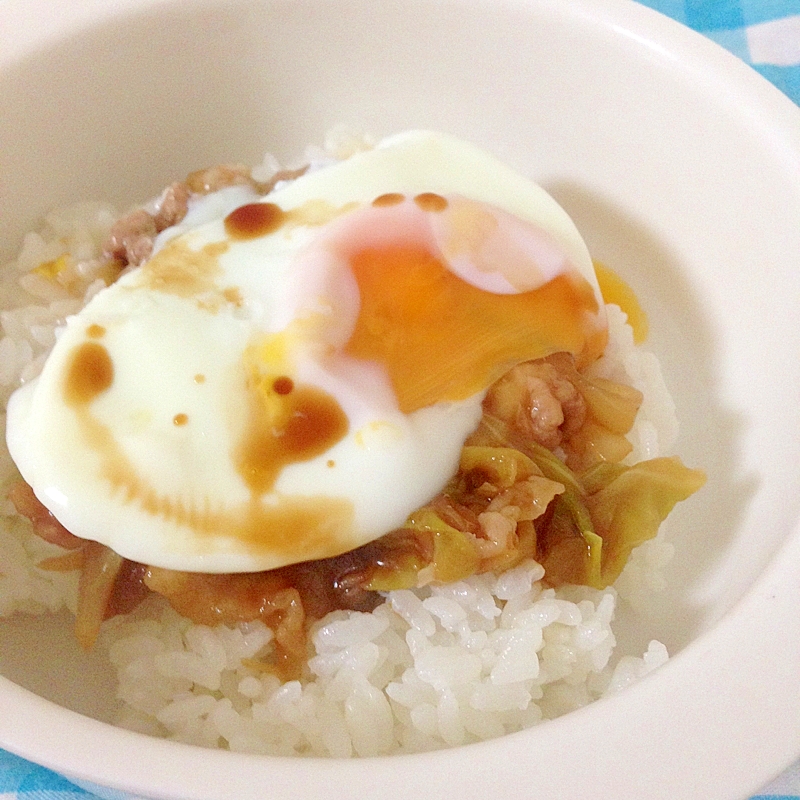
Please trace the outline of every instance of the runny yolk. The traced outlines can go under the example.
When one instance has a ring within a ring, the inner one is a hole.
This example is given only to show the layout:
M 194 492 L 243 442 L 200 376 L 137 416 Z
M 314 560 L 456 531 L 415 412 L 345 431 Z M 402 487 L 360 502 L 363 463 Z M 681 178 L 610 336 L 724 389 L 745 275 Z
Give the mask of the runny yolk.
M 606 303 L 618 305 L 626 315 L 633 332 L 634 343 L 641 344 L 647 339 L 649 325 L 646 313 L 641 306 L 633 289 L 615 272 L 600 262 L 595 261 L 594 266 L 601 292 Z
M 350 255 L 350 265 L 359 287 L 361 304 L 356 326 L 344 351 L 356 358 L 381 362 L 388 371 L 401 411 L 408 413 L 438 402 L 463 400 L 483 390 L 515 364 L 563 350 L 595 358 L 605 345 L 605 333 L 588 320 L 598 306 L 593 290 L 582 277 L 565 272 L 533 291 L 501 295 L 482 291 L 453 274 L 436 256 L 423 246 L 390 245 L 360 250 Z

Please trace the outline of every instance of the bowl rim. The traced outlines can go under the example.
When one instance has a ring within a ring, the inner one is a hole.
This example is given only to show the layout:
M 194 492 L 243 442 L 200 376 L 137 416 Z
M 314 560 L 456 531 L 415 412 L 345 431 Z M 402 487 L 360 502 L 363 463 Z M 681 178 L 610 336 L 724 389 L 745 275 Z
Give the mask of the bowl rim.
M 485 798 L 491 789 L 522 798 L 533 789 L 542 800 L 580 796 L 588 784 L 597 787 L 595 798 L 705 798 L 725 800 L 755 791 L 800 755 L 800 691 L 786 692 L 800 673 L 800 635 L 786 639 L 800 615 L 800 527 L 798 523 L 745 596 L 714 626 L 650 676 L 621 693 L 541 726 L 494 740 L 435 753 L 372 758 L 365 769 L 363 760 L 279 758 L 206 750 L 118 729 L 55 705 L 0 676 L 0 746 L 72 778 L 143 795 L 180 800 L 209 797 L 260 798 L 267 778 L 271 794 L 296 792 L 297 786 L 329 787 L 318 797 L 338 796 L 337 786 L 363 798 L 382 797 L 390 784 L 397 799 L 425 796 Z M 620 35 L 629 36 L 709 83 L 729 88 L 735 100 L 770 141 L 784 149 L 800 169 L 800 109 L 754 70 L 701 35 L 632 0 L 571 0 L 568 13 L 598 21 Z M 9 65 L 55 40 L 106 19 L 170 4 L 172 0 L 88 0 L 56 6 L 47 0 L 4 0 L 0 5 L 0 51 Z M 502 0 L 522 8 L 558 8 L 560 0 Z M 503 763 L 514 764 L 514 785 L 503 784 Z M 580 753 L 580 759 L 558 758 L 566 751 Z M 48 720 L 46 730 L 30 723 L 32 719 Z M 546 783 L 542 783 L 541 763 L 548 764 Z M 637 710 L 649 709 L 645 727 Z M 641 765 L 634 774 L 625 769 L 630 762 Z M 708 766 L 725 764 L 722 776 Z M 774 680 L 758 680 L 766 669 Z M 472 0 L 447 0 L 455 5 Z

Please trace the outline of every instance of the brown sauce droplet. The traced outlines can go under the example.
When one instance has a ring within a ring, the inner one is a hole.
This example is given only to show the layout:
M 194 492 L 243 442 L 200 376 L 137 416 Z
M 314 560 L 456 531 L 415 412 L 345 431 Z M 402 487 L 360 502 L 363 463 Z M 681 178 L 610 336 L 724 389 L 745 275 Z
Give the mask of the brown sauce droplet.
M 236 455 L 238 472 L 255 494 L 262 494 L 270 489 L 283 468 L 291 464 L 310 460 L 324 453 L 345 436 L 349 427 L 349 420 L 334 397 L 314 386 L 295 386 L 289 394 L 284 395 L 280 418 L 275 419 L 257 392 L 252 393 L 250 423 Z
M 206 379 L 205 375 L 199 373 L 194 376 L 194 382 L 198 384 L 200 384 L 204 383 Z
M 86 330 L 87 337 L 96 339 L 104 336 L 106 332 L 106 328 L 98 324 L 91 324 Z
M 404 201 L 405 198 L 403 194 L 399 193 L 386 193 L 375 198 L 371 204 L 375 207 L 387 207 L 396 205 Z
M 286 220 L 286 214 L 280 207 L 273 203 L 250 203 L 239 207 L 233 211 L 225 218 L 224 223 L 226 231 L 231 238 L 243 240 L 257 238 L 274 232 L 280 228 Z
M 415 196 L 414 201 L 421 210 L 431 212 L 442 212 L 447 208 L 448 202 L 446 198 L 438 194 L 427 192 Z
M 225 219 L 224 223 L 226 231 L 231 238 L 242 240 L 252 239 L 271 234 L 282 228 L 290 228 L 300 225 L 311 227 L 324 225 L 336 218 L 357 208 L 359 204 L 355 202 L 347 203 L 342 206 L 335 206 L 323 199 L 311 199 L 297 207 L 285 210 L 272 203 L 253 203 L 244 205 L 231 212 Z
M 241 291 L 238 287 L 229 287 L 223 290 L 222 294 L 225 300 L 232 305 L 238 308 L 242 308 L 244 301 Z
M 292 379 L 286 376 L 276 378 L 273 384 L 273 390 L 280 395 L 287 395 L 293 390 L 294 386 Z
M 188 422 L 188 418 L 187 414 L 183 413 L 177 413 L 173 419 L 173 424 L 176 426 L 185 426 Z
M 335 466 L 335 461 L 331 459 L 330 459 L 325 463 L 327 463 L 327 467 L 332 468 Z
M 64 388 L 64 396 L 67 403 L 73 406 L 87 405 L 99 395 L 108 389 L 113 384 L 114 372 L 113 363 L 109 354 L 104 346 L 94 341 L 87 341 L 75 348 L 72 354 L 67 370 Z

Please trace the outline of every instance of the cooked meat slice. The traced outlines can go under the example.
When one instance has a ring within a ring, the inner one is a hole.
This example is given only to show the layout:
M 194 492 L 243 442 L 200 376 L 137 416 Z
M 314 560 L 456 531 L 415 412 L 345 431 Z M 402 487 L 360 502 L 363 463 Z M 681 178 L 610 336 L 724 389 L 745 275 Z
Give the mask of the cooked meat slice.
M 154 218 L 145 209 L 138 209 L 116 221 L 112 227 L 104 247 L 104 255 L 109 258 L 113 258 L 130 265 L 137 266 L 147 260 L 152 253 L 154 240 L 158 232 Z
M 484 403 L 485 410 L 499 418 L 505 420 L 520 434 L 535 441 L 548 449 L 552 450 L 560 446 L 564 436 L 568 436 L 583 425 L 586 414 L 586 404 L 581 394 L 573 383 L 553 364 L 541 360 L 522 363 L 514 368 L 492 386 Z
M 154 221 L 157 231 L 160 232 L 182 221 L 187 212 L 190 192 L 185 182 L 174 182 L 163 191 L 158 210 L 154 216 Z

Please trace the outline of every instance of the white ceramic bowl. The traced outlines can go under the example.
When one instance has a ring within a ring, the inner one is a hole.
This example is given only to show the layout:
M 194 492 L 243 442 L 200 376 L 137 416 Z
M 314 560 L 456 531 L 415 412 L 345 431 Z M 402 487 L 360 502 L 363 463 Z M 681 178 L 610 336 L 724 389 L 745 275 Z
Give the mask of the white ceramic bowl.
M 66 620 L 13 618 L 0 627 L 0 745 L 79 779 L 159 798 L 262 798 L 268 796 L 392 798 L 644 798 L 730 800 L 752 793 L 800 753 L 800 527 L 800 435 L 800 111 L 740 62 L 691 32 L 628 0 L 172 0 L 1 0 L 0 14 L 0 252 L 9 257 L 24 232 L 50 206 L 86 198 L 106 198 L 125 204 L 151 196 L 173 177 L 210 162 L 259 160 L 265 149 L 291 157 L 339 121 L 378 135 L 412 127 L 439 128 L 473 140 L 544 184 L 574 217 L 594 255 L 627 276 L 651 315 L 651 345 L 662 358 L 683 425 L 678 452 L 710 474 L 706 489 L 676 514 L 670 529 L 677 551 L 664 601 L 654 609 L 650 630 L 676 654 L 669 664 L 626 692 L 528 732 L 437 754 L 353 762 L 273 759 L 199 750 L 108 727 L 111 688 L 103 668 L 74 647 Z

